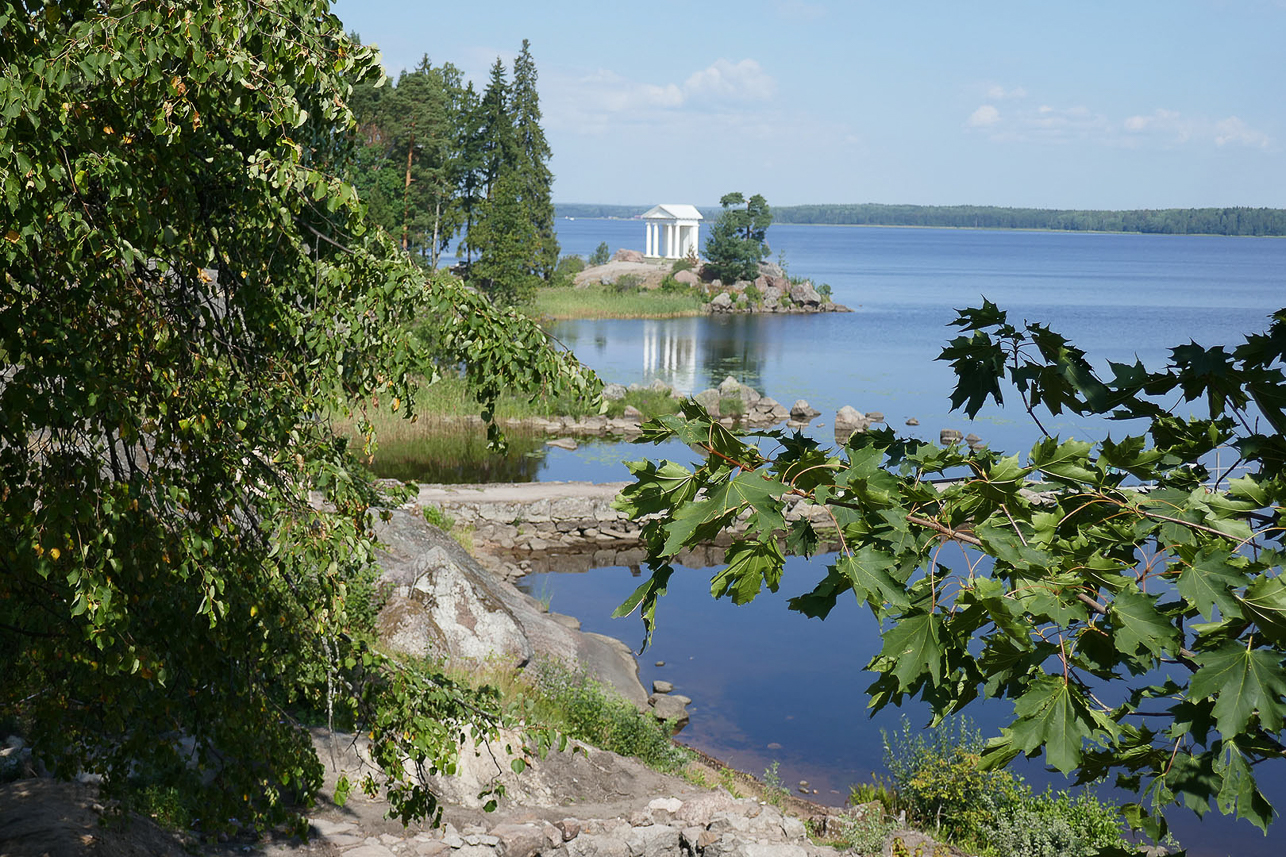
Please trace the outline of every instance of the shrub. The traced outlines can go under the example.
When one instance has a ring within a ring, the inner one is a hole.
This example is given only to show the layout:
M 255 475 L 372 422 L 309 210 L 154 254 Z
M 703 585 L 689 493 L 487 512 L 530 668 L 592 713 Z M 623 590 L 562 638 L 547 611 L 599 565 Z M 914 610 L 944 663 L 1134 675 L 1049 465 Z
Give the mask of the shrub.
M 965 718 L 949 720 L 925 734 L 911 729 L 905 717 L 897 734 L 883 733 L 886 763 L 897 791 L 893 801 L 913 823 L 938 830 L 954 841 L 993 854 L 1020 857 L 1087 857 L 1103 848 L 1122 844 L 1119 810 L 1088 793 L 1074 798 L 1063 792 L 1034 793 L 1022 778 L 1006 770 L 980 770 L 981 733 Z M 849 796 L 867 802 L 874 788 L 853 787 Z M 886 802 L 883 793 L 874 798 Z
M 565 255 L 560 259 L 553 273 L 550 284 L 555 287 L 568 287 L 572 285 L 576 275 L 583 271 L 586 266 L 585 260 L 578 255 Z
M 638 291 L 643 282 L 643 278 L 635 274 L 625 274 L 616 279 L 612 284 L 612 289 L 618 293 L 634 292 Z
M 762 298 L 762 294 L 758 288 L 752 284 L 746 287 L 744 294 L 748 302 L 753 305 L 759 303 Z
M 780 808 L 789 792 L 779 774 L 779 762 L 775 760 L 765 769 L 763 776 L 763 797 L 767 803 Z
M 828 283 L 824 283 L 816 288 L 819 295 L 823 298 L 823 302 L 830 302 L 832 295 L 832 288 Z
M 610 259 L 611 255 L 609 245 L 605 242 L 601 242 L 589 258 L 589 264 L 592 266 L 598 266 L 606 264 Z
M 689 256 L 675 261 L 671 267 L 670 274 L 676 274 L 682 271 L 695 269 L 697 261 L 694 255 Z

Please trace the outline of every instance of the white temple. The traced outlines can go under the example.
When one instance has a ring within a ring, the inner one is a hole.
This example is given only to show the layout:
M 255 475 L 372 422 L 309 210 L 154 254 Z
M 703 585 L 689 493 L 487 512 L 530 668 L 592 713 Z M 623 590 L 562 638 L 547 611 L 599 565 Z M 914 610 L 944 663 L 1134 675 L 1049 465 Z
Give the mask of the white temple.
M 662 204 L 654 207 L 643 215 L 646 227 L 645 257 L 679 259 L 699 252 L 699 222 L 704 218 L 693 205 L 679 204 Z

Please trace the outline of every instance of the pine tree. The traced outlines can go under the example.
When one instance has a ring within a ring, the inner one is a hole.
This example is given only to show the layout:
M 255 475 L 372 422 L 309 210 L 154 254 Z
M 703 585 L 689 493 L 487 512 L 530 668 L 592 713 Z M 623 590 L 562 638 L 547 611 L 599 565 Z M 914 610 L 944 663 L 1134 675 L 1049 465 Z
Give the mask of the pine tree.
M 521 51 L 514 63 L 512 92 L 510 101 L 515 140 L 516 174 L 520 197 L 539 238 L 539 248 L 533 266 L 542 279 L 548 281 L 556 267 L 560 251 L 554 229 L 554 208 L 551 198 L 553 175 L 547 164 L 552 154 L 540 124 L 541 114 L 536 84 L 538 73 L 530 52 L 530 42 L 524 38 Z

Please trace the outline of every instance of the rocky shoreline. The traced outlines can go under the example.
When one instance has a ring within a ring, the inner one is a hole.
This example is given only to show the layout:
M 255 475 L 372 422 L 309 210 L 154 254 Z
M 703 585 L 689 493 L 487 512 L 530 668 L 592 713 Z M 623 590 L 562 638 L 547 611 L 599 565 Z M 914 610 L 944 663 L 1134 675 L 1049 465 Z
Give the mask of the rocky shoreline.
M 575 276 L 573 283 L 581 289 L 592 285 L 649 290 L 663 287 L 667 277 L 676 285 L 697 290 L 707 302 L 706 309 L 710 314 L 749 313 L 778 314 L 803 314 L 853 311 L 829 299 L 829 286 L 818 289 L 810 280 L 788 277 L 784 269 L 774 263 L 760 262 L 757 278 L 726 283 L 709 275 L 698 261 L 691 262 L 689 267 L 674 272 L 672 260 L 647 259 L 639 251 L 619 249 L 607 264 L 587 267 Z
M 91 780 L 67 783 L 32 774 L 0 786 L 0 841 L 5 857 L 34 857 L 45 854 L 178 857 L 182 854 L 359 857 L 584 857 L 597 854 L 618 857 L 828 857 L 844 853 L 809 837 L 834 835 L 865 810 L 841 811 L 780 794 L 772 802 L 735 794 L 715 781 L 755 793 L 754 780 L 725 771 L 714 760 L 695 761 L 687 779 L 661 774 L 635 761 L 581 743 L 533 762 L 522 774 L 512 773 L 505 744 L 522 746 L 509 735 L 495 745 L 463 749 L 457 775 L 431 783 L 444 802 L 443 828 L 388 820 L 386 802 L 355 790 L 342 806 L 333 801 L 340 775 L 355 780 L 373 767 L 365 737 L 313 729 L 314 744 L 326 770 L 318 805 L 307 812 L 308 840 L 279 832 L 263 840 L 227 840 L 209 845 L 161 828 L 145 817 L 105 824 L 113 809 L 103 805 Z M 547 612 L 546 607 L 482 565 L 443 531 L 425 522 L 419 500 L 435 499 L 430 486 L 417 499 L 379 524 L 381 579 L 390 595 L 378 621 L 382 638 L 392 650 L 413 655 L 443 657 L 457 664 L 506 662 L 519 667 L 537 658 L 554 658 L 577 664 L 644 710 L 686 700 L 658 686 L 649 695 L 639 682 L 637 662 L 625 644 L 604 636 L 582 632 L 576 619 Z M 886 838 L 883 853 L 959 854 L 916 832 L 898 831 Z M 497 811 L 483 812 L 477 794 L 498 780 L 508 792 Z M 3 761 L 30 761 L 30 750 L 12 736 L 4 748 Z M 569 511 L 550 505 L 550 517 Z M 540 516 L 525 502 L 526 516 Z M 578 485 L 570 493 L 594 493 Z

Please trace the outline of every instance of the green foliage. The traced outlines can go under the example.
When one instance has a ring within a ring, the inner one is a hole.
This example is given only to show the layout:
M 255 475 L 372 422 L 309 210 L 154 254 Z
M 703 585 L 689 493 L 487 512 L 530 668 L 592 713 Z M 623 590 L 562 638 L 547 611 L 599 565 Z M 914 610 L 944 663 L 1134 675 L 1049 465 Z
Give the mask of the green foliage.
M 568 288 L 573 286 L 575 277 L 586 268 L 586 262 L 581 256 L 573 254 L 561 257 L 551 278 L 550 285 L 557 288 Z
M 1104 848 L 1123 845 L 1119 808 L 1099 801 L 1091 793 L 1072 798 L 1065 792 L 1046 791 L 1036 796 L 1019 775 L 981 765 L 982 734 L 963 717 L 949 718 L 926 733 L 913 729 L 904 717 L 899 731 L 883 734 L 886 766 L 894 779 L 893 805 L 919 827 L 942 832 L 954 842 L 968 844 L 995 855 L 1023 854 L 1032 857 L 1087 857 Z
M 430 524 L 446 532 L 450 532 L 455 527 L 455 519 L 448 513 L 436 506 L 425 506 L 422 511 L 425 521 Z
M 759 303 L 762 298 L 762 294 L 756 286 L 752 283 L 745 288 L 744 295 L 746 301 L 753 305 Z
M 878 803 L 885 814 L 895 814 L 898 810 L 898 794 L 892 782 L 875 774 L 869 782 L 854 784 L 850 786 L 847 804 L 852 807 L 859 807 L 867 804 Z
M 739 193 L 729 193 L 719 200 L 723 210 L 711 228 L 704 250 L 706 275 L 729 283 L 739 280 L 753 280 L 758 274 L 758 263 L 770 254 L 766 241 L 766 232 L 772 221 L 772 212 L 762 196 L 756 195 L 747 200 Z
M 898 827 L 897 823 L 879 813 L 846 813 L 838 816 L 839 830 L 838 835 L 831 834 L 824 842 L 847 852 L 866 857 L 882 854 L 884 842 L 888 835 Z M 832 817 L 832 826 L 836 817 Z
M 573 670 L 558 662 L 540 661 L 527 668 L 537 705 L 536 711 L 559 731 L 603 749 L 639 759 L 657 770 L 675 772 L 687 764 L 688 754 L 670 739 L 673 728 L 642 712 L 631 703 L 597 682 L 581 669 Z
M 779 762 L 775 759 L 765 770 L 762 777 L 763 789 L 763 798 L 767 803 L 780 808 L 790 793 L 779 773 Z
M 645 425 L 641 443 L 676 438 L 708 454 L 694 469 L 669 462 L 629 464 L 635 481 L 623 491 L 617 506 L 633 516 L 648 516 L 643 532 L 653 573 L 617 612 L 641 611 L 649 636 L 678 552 L 717 536 L 735 520 L 748 525 L 731 543 L 729 565 L 712 579 L 712 594 L 743 603 L 780 584 L 784 561 L 777 544 L 804 555 L 816 549 L 819 525 L 783 518 L 786 494 L 824 510 L 840 550 L 810 591 L 789 601 L 790 608 L 821 619 L 849 592 L 868 606 L 882 627 L 883 647 L 867 666 L 879 676 L 869 689 L 875 709 L 916 695 L 931 705 L 937 721 L 983 697 L 1014 699 L 1014 715 L 980 754 L 984 770 L 1042 752 L 1050 765 L 1088 782 L 1108 777 L 1142 799 L 1123 808 L 1127 819 L 1157 840 L 1165 835 L 1164 811 L 1177 804 L 1202 814 L 1212 805 L 1266 828 L 1275 813 L 1255 784 L 1254 765 L 1281 763 L 1286 684 L 1286 584 L 1282 583 L 1281 515 L 1286 499 L 1286 376 L 1286 309 L 1275 313 L 1270 329 L 1233 347 L 1176 346 L 1163 370 L 1111 363 L 1112 378 L 1101 378 L 1079 349 L 1040 323 L 1015 327 L 994 304 L 959 312 L 960 335 L 941 353 L 958 375 L 952 404 L 973 416 L 989 398 L 999 404 L 1010 384 L 1039 427 L 1039 411 L 1130 418 L 1143 433 L 1091 443 L 1045 436 L 1023 457 L 901 438 L 888 429 L 855 435 L 838 451 L 781 431 L 755 433 L 759 448 L 726 430 L 695 405 Z M 1211 451 L 1231 447 L 1246 475 L 1230 480 L 1207 469 Z M 1171 409 L 1198 400 L 1205 413 L 1186 417 Z M 764 435 L 779 446 L 771 458 L 760 452 Z
M 528 309 L 534 316 L 552 319 L 593 318 L 669 318 L 701 315 L 704 311 L 702 297 L 692 290 L 670 291 L 659 289 L 620 292 L 609 286 L 589 285 L 582 288 L 546 288 L 537 290 Z
M 831 300 L 833 292 L 832 287 L 827 283 L 822 283 L 821 285 L 816 287 L 816 290 L 823 300 L 823 303 L 827 303 Z
M 607 264 L 610 260 L 611 256 L 609 245 L 604 241 L 599 244 L 589 258 L 589 264 L 592 266 L 599 266 Z
M 607 415 L 611 417 L 622 417 L 626 406 L 632 406 L 649 419 L 678 412 L 680 402 L 667 391 L 659 391 L 648 389 L 628 390 L 623 399 L 607 401 Z
M 683 271 L 695 269 L 696 261 L 691 258 L 683 258 L 675 261 L 672 265 L 669 273 L 672 275 Z
M 615 279 L 610 287 L 617 293 L 627 293 L 638 292 L 643 282 L 643 277 L 636 274 L 624 274 Z
M 340 178 L 353 119 L 345 103 L 354 87 L 380 78 L 376 52 L 351 43 L 324 2 L 295 0 L 260 6 L 205 0 L 138 4 L 71 0 L 42 8 L 0 4 L 0 194 L 8 230 L 0 247 L 0 349 L 8 358 L 0 394 L 0 517 L 5 523 L 0 581 L 0 707 L 28 721 L 35 754 L 60 775 L 100 772 L 108 795 L 125 793 L 133 772 L 159 772 L 146 785 L 179 790 L 202 829 L 274 824 L 319 788 L 322 771 L 309 737 L 287 712 L 336 708 L 374 733 L 395 808 L 404 817 L 431 813 L 433 801 L 402 764 L 407 753 L 422 766 L 450 758 L 458 724 L 493 731 L 500 715 L 486 697 L 420 672 L 412 677 L 362 643 L 374 611 L 372 506 L 387 503 L 325 418 L 378 395 L 403 415 L 414 412 L 415 379 L 425 365 L 465 365 L 470 390 L 488 416 L 501 388 L 593 394 L 594 382 L 530 320 L 497 309 L 450 277 L 425 275 L 380 229 L 367 229 L 354 188 Z M 406 333 L 419 318 L 432 319 L 428 340 Z M 357 419 L 368 446 L 372 427 Z

